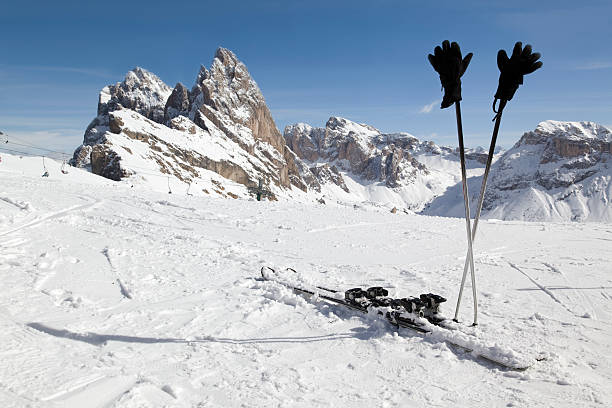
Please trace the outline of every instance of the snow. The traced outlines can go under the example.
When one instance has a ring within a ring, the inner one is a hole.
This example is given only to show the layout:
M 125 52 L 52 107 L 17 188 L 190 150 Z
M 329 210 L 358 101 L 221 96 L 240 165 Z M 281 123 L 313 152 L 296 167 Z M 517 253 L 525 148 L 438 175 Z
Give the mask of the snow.
M 109 86 L 105 86 L 100 92 L 99 97 L 99 104 L 103 104 L 108 103 L 111 99 L 111 94 Z
M 62 175 L 59 162 L 45 160 L 50 176 L 42 178 L 42 159 L 2 154 L 0 196 L 0 407 L 42 406 L 47 407 L 203 407 L 276 406 L 280 407 L 377 406 L 506 406 L 541 407 L 610 406 L 612 399 L 612 357 L 609 352 L 612 329 L 612 284 L 609 249 L 612 238 L 611 224 L 482 220 L 475 248 L 481 325 L 469 331 L 473 344 L 498 343 L 500 355 L 512 348 L 515 358 L 533 355 L 546 358 L 522 373 L 502 370 L 438 341 L 389 326 L 385 321 L 301 296 L 276 283 L 258 279 L 260 267 L 295 268 L 307 281 L 338 288 L 385 286 L 396 297 L 432 292 L 448 297 L 442 312 L 452 316 L 465 255 L 464 220 L 291 202 L 261 202 L 163 193 L 144 185 L 112 182 L 76 168 Z M 460 319 L 470 323 L 471 288 L 467 288 Z
M 172 88 L 168 86 L 158 77 L 154 74 L 146 70 L 139 67 L 136 68 L 128 72 L 123 82 L 128 86 L 132 88 L 131 97 L 132 100 L 136 100 L 149 107 L 155 106 L 161 101 L 163 104 L 168 98 L 172 92 Z

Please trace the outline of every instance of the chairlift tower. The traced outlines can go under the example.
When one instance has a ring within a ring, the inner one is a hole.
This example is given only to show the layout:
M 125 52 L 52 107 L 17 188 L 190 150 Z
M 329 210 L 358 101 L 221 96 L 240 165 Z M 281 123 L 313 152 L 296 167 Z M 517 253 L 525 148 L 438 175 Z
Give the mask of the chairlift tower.
M 265 197 L 269 198 L 274 196 L 273 195 L 271 191 L 263 186 L 263 181 L 260 177 L 258 187 L 248 187 L 248 192 L 256 197 L 257 201 L 262 201 L 260 200 Z

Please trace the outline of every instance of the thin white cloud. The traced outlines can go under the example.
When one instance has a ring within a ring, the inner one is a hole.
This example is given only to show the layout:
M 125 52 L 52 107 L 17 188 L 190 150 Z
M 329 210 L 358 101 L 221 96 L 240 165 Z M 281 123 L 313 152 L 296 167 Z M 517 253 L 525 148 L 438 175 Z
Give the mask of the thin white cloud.
M 595 62 L 590 62 L 585 64 L 576 66 L 574 70 L 593 70 L 608 69 L 612 68 L 612 62 L 600 61 L 593 61 Z
M 1 71 L 3 75 L 9 74 L 9 70 L 26 70 L 50 72 L 70 73 L 103 78 L 117 78 L 117 76 L 104 69 L 62 66 L 46 66 L 42 65 L 38 66 L 28 65 L 16 65 L 2 64 L 3 70 Z
M 435 105 L 437 105 L 440 101 L 438 100 L 436 100 L 431 103 L 423 106 L 420 110 L 419 113 L 426 114 L 431 112 Z

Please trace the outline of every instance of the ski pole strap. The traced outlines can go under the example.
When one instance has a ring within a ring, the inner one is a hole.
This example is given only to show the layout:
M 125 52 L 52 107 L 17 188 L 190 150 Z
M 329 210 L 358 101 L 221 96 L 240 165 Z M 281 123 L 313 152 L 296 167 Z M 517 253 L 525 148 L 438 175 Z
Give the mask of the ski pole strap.
M 507 102 L 506 100 L 500 100 L 499 106 L 496 110 L 496 106 L 498 99 L 499 98 L 494 98 L 493 104 L 492 108 L 494 113 L 496 113 L 497 114 L 493 117 L 492 121 L 496 121 L 499 117 L 501 117 L 502 112 Z

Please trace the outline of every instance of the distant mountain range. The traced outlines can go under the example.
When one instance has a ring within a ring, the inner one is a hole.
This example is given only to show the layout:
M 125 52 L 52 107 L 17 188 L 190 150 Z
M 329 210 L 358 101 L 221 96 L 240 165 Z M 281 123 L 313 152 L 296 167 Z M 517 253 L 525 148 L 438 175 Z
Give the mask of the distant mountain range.
M 493 165 L 483 206 L 483 214 L 489 218 L 539 221 L 612 221 L 612 130 L 592 122 L 568 122 L 546 121 L 539 124 L 534 131 L 526 132 L 516 144 L 502 155 Z M 453 186 L 429 204 L 423 213 L 435 215 L 461 216 L 464 212 L 460 186 Z M 471 178 L 469 187 L 473 204 L 480 189 L 481 177 Z
M 332 116 L 321 129 L 302 123 L 286 126 L 283 135 L 278 131 L 260 90 L 243 63 L 228 49 L 218 48 L 209 70 L 202 65 L 190 90 L 180 83 L 171 88 L 153 74 L 139 67 L 127 73 L 123 82 L 107 86 L 100 91 L 97 115 L 85 131 L 83 144 L 76 149 L 72 163 L 107 178 L 156 189 L 167 189 L 176 193 L 241 198 L 251 197 L 261 181 L 270 198 L 403 210 L 441 216 L 464 216 L 457 149 L 419 140 L 408 133 L 385 134 L 370 126 Z M 589 122 L 561 122 L 547 121 L 540 124 L 534 131 L 525 133 L 512 149 L 498 153 L 490 176 L 483 217 L 506 219 L 573 221 L 612 221 L 611 129 Z M 487 153 L 482 148 L 467 151 L 468 172 L 472 202 L 476 202 Z

